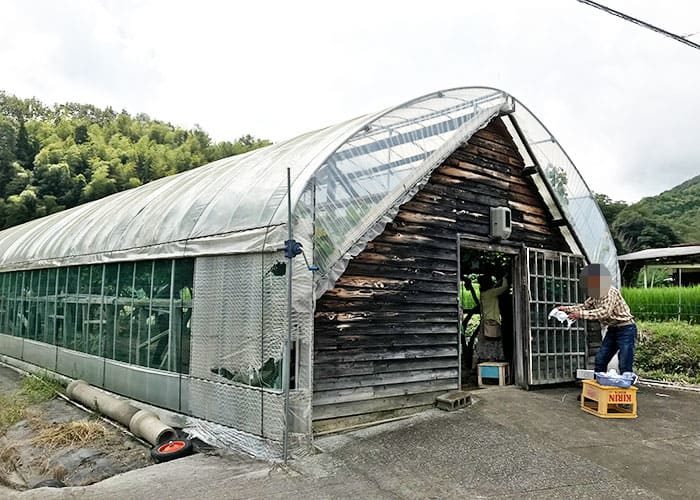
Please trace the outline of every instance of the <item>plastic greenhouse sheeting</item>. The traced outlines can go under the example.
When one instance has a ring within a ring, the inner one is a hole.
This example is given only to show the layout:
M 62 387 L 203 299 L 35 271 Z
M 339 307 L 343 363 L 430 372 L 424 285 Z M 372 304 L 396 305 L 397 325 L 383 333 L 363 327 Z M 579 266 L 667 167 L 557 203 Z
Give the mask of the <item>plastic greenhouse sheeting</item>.
M 316 275 L 316 293 L 329 288 L 351 258 L 392 218 L 399 204 L 412 196 L 427 180 L 430 173 L 460 143 L 501 113 L 511 113 L 519 124 L 558 201 L 583 246 L 589 260 L 606 264 L 618 281 L 618 269 L 614 245 L 600 210 L 578 171 L 551 134 L 524 106 L 503 91 L 487 88 L 460 88 L 433 93 L 378 113 L 367 115 L 239 156 L 231 157 L 0 232 L 0 269 L 7 270 L 142 259 L 168 258 L 278 250 L 286 238 L 286 169 L 291 168 L 295 234 L 313 254 L 307 253 L 321 269 Z

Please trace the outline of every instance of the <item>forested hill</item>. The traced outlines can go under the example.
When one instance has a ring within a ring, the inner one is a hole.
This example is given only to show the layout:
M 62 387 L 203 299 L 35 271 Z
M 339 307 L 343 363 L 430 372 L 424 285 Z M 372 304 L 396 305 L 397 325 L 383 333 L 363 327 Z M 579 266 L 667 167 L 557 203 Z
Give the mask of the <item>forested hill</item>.
M 700 243 L 700 175 L 688 180 L 677 186 L 658 195 L 644 198 L 638 202 L 630 205 L 622 201 L 612 201 L 608 196 L 597 194 L 596 198 L 612 230 L 619 252 L 627 253 L 648 248 L 663 247 L 683 243 Z
M 642 213 L 646 213 L 666 223 L 676 230 L 682 242 L 700 242 L 700 174 L 667 191 L 662 192 L 661 194 L 643 199 L 630 207 Z
M 146 183 L 152 180 L 194 168 L 215 160 L 268 145 L 269 141 L 257 139 L 248 135 L 231 142 L 213 142 L 206 132 L 197 127 L 186 130 L 168 123 L 152 119 L 144 114 L 131 115 L 125 111 L 117 112 L 110 108 L 102 109 L 91 105 L 71 103 L 48 106 L 35 99 L 21 99 L 0 90 L 0 230 L 15 225 Z

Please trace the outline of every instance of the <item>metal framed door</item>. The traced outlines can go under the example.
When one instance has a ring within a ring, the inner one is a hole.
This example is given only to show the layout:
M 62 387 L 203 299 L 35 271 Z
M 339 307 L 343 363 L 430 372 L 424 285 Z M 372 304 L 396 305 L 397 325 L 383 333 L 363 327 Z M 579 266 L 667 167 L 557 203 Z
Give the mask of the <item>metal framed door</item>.
M 527 248 L 526 266 L 528 279 L 529 305 L 528 310 L 529 321 L 526 361 L 529 385 L 539 385 L 575 381 L 577 368 L 586 369 L 587 345 L 585 321 L 578 320 L 570 328 L 556 320 L 547 318 L 549 313 L 555 306 L 581 303 L 583 299 L 579 286 L 580 271 L 584 265 L 584 258 L 578 255 Z

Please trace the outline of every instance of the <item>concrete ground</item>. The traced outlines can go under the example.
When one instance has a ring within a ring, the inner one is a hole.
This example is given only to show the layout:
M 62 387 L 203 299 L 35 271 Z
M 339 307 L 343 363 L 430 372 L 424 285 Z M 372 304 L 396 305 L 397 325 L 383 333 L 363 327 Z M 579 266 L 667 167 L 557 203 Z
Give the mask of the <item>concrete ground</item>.
M 639 390 L 639 418 L 635 420 L 603 420 L 578 410 L 575 387 L 526 392 L 512 387 L 476 391 L 474 406 L 451 413 L 432 410 L 411 418 L 353 432 L 320 438 L 315 443 L 322 452 L 292 461 L 287 469 L 242 457 L 194 456 L 129 472 L 87 487 L 28 491 L 16 496 L 22 499 L 77 498 L 125 498 L 278 499 L 287 498 L 322 499 L 340 498 L 371 499 L 512 498 L 700 498 L 700 394 L 644 388 Z

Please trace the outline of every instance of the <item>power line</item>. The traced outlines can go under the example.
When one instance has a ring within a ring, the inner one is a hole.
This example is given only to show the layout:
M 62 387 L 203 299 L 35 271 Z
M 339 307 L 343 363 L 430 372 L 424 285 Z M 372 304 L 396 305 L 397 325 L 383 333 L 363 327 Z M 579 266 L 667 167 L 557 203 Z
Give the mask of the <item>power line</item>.
M 579 2 L 598 9 L 610 14 L 621 18 L 632 23 L 651 30 L 685 44 L 693 48 L 700 50 L 700 45 L 682 36 L 675 34 L 653 25 L 628 15 L 615 10 L 593 1 L 587 0 L 576 0 Z

